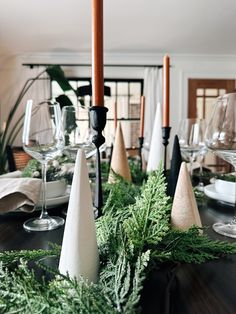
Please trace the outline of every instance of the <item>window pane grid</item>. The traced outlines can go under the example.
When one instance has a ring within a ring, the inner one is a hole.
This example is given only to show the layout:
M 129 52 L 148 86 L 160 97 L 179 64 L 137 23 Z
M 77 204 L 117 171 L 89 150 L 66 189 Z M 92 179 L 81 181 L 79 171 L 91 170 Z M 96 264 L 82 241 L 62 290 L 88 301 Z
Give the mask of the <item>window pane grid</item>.
M 105 79 L 104 84 L 110 88 L 111 96 L 109 97 L 104 96 L 104 104 L 108 109 L 106 126 L 104 132 L 107 146 L 110 147 L 114 140 L 115 130 L 114 116 L 115 112 L 115 102 L 117 105 L 117 118 L 121 123 L 125 141 L 126 148 L 138 147 L 140 111 L 140 102 L 143 84 L 143 80 L 131 79 L 128 80 L 124 79 Z M 73 104 L 79 108 L 79 118 L 81 122 L 81 133 L 86 134 L 88 133 L 89 125 L 89 112 L 88 108 L 92 105 L 92 100 L 90 96 L 84 96 L 83 100 L 85 104 L 85 108 L 81 108 L 79 101 L 72 90 L 64 93 L 69 97 Z M 74 79 L 68 79 L 74 89 L 91 84 L 91 79 Z M 56 97 L 62 94 L 62 91 L 60 87 L 56 82 L 52 81 L 52 97 Z

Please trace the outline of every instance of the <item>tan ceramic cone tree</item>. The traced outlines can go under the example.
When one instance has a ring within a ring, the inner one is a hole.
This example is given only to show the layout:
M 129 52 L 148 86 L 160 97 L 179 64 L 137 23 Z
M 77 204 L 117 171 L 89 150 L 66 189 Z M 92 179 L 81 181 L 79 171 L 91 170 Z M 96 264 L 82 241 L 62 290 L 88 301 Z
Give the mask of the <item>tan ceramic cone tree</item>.
M 177 183 L 171 214 L 171 224 L 173 228 L 178 229 L 187 230 L 193 225 L 197 226 L 202 227 L 202 225 L 197 205 L 190 178 L 186 163 L 182 162 Z
M 108 181 L 111 183 L 115 182 L 115 176 L 113 175 L 113 171 L 125 179 L 129 181 L 131 181 L 131 175 L 127 157 L 124 141 L 123 135 L 122 128 L 120 123 L 119 122 L 116 131 L 114 145 L 112 154 L 111 165 L 110 169 L 111 168 Z

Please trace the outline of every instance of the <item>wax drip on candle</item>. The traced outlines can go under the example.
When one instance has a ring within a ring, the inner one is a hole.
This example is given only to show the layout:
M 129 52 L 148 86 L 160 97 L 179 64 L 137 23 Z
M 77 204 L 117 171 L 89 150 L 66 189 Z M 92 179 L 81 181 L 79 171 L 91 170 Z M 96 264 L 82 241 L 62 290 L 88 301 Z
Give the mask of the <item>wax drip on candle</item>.
M 114 102 L 114 127 L 116 133 L 117 125 L 117 102 Z

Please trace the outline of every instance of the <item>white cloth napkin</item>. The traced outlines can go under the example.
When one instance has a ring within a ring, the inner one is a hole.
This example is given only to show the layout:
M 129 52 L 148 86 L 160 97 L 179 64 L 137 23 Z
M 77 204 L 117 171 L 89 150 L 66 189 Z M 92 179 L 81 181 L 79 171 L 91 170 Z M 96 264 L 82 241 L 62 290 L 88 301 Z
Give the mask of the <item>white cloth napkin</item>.
M 30 212 L 34 210 L 34 207 L 37 202 L 39 198 L 41 187 L 41 179 L 29 178 L 0 178 L 0 212 L 2 213 L 6 212 L 13 211 L 19 208 L 22 211 Z
M 18 170 L 11 172 L 1 175 L 0 174 L 0 179 L 5 178 L 18 178 L 22 177 L 22 171 Z

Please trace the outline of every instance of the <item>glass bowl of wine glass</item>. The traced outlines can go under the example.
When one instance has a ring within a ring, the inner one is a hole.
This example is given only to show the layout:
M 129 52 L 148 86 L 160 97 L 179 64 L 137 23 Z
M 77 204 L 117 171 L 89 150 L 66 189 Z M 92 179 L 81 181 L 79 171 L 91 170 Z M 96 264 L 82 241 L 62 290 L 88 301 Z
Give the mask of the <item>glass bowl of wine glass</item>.
M 64 219 L 57 216 L 49 216 L 47 211 L 46 196 L 46 183 L 47 163 L 59 154 L 60 154 L 64 146 L 64 144 L 61 127 L 61 112 L 59 104 L 46 101 L 39 102 L 35 102 L 32 100 L 28 100 L 26 106 L 22 139 L 23 147 L 26 152 L 41 163 L 42 171 L 42 205 L 40 217 L 30 219 L 25 222 L 23 226 L 26 231 L 46 231 L 56 229 L 64 224 Z
M 219 97 L 216 102 L 214 107 L 210 121 L 206 128 L 205 141 L 207 148 L 219 157 L 228 162 L 236 169 L 236 93 L 230 93 Z M 226 222 L 218 222 L 213 225 L 213 230 L 218 233 L 229 237 L 236 238 L 236 215 L 230 221 Z M 235 208 L 236 206 L 236 199 L 235 201 Z
M 205 120 L 203 119 L 189 118 L 181 120 L 179 127 L 178 134 L 178 135 L 181 152 L 183 159 L 190 163 L 190 174 L 192 178 L 193 172 L 193 163 L 205 148 L 204 133 L 205 135 Z
M 64 106 L 62 110 L 62 123 L 64 139 L 65 144 L 63 152 L 73 160 L 75 161 L 78 149 L 83 149 L 85 153 L 87 159 L 91 157 L 96 154 L 96 147 L 92 142 L 92 138 L 91 134 L 87 134 L 86 138 L 83 138 L 81 134 L 80 129 L 79 111 L 77 107 L 73 106 Z

